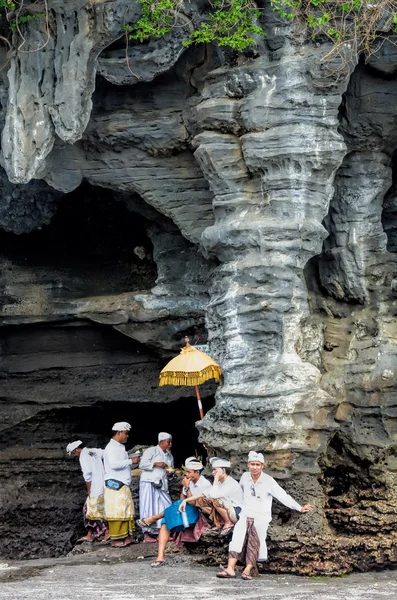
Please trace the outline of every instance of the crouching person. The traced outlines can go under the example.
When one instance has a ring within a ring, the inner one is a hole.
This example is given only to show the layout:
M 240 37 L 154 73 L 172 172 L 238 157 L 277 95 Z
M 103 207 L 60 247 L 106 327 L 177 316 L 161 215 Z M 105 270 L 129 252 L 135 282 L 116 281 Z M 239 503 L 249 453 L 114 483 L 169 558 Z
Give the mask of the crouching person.
M 262 453 L 250 452 L 248 458 L 248 466 L 249 472 L 245 472 L 240 479 L 240 485 L 244 494 L 244 501 L 239 520 L 234 529 L 232 538 L 229 548 L 229 558 L 227 568 L 221 566 L 221 570 L 216 576 L 220 578 L 235 578 L 235 566 L 238 560 L 246 565 L 241 577 L 247 580 L 252 579 L 252 575 L 257 574 L 257 562 L 267 561 L 266 535 L 271 519 L 272 500 L 275 498 L 289 508 L 304 513 L 312 510 L 310 503 L 301 506 L 279 486 L 273 478 L 263 472 L 264 458 Z
M 220 536 L 225 537 L 232 532 L 234 525 L 237 521 L 243 502 L 243 493 L 241 488 L 237 481 L 230 476 L 231 470 L 231 464 L 228 460 L 217 458 L 211 458 L 210 462 L 213 469 L 214 482 L 211 488 L 200 491 L 196 494 L 186 498 L 179 507 L 182 512 L 186 505 L 192 503 L 203 511 L 220 531 Z

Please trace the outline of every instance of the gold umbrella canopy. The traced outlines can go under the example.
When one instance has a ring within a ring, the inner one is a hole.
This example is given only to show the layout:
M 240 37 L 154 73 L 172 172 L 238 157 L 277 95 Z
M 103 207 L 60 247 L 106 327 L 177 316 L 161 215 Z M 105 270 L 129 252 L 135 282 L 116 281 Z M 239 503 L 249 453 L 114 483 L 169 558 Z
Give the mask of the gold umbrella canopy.
M 185 337 L 186 346 L 182 348 L 180 354 L 171 360 L 162 370 L 159 377 L 159 386 L 169 385 L 184 386 L 193 386 L 195 387 L 201 420 L 204 416 L 198 386 L 211 378 L 219 381 L 222 372 L 221 367 L 209 356 L 205 353 L 191 346 L 189 342 L 189 338 Z

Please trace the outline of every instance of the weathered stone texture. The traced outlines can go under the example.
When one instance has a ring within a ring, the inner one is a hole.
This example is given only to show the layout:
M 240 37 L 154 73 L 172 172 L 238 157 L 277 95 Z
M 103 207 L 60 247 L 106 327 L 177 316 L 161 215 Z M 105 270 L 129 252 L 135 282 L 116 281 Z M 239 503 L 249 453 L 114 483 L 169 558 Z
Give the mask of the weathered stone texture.
M 135 411 L 139 430 L 153 415 L 142 408 L 143 403 L 169 401 L 154 426 L 163 428 L 165 418 L 180 428 L 185 415 L 178 401 L 189 391 L 157 389 L 156 373 L 186 333 L 196 337 L 208 334 L 211 354 L 221 363 L 224 374 L 214 406 L 198 425 L 200 439 L 210 453 L 230 456 L 237 475 L 250 448 L 266 452 L 266 466 L 299 501 L 312 501 L 316 513 L 298 519 L 276 505 L 269 541 L 271 570 L 311 573 L 338 573 L 396 563 L 396 546 L 397 326 L 396 94 L 394 37 L 382 44 L 367 63 L 348 53 L 322 63 L 331 46 L 313 43 L 274 16 L 268 2 L 260 2 L 266 36 L 248 52 L 239 54 L 210 45 L 182 50 L 190 25 L 176 29 L 163 39 L 124 47 L 123 23 L 136 21 L 140 6 L 129 0 L 70 1 L 50 0 L 51 39 L 41 51 L 13 54 L 8 72 L 8 88 L 4 87 L 2 161 L 9 180 L 2 176 L 0 206 L 1 324 L 6 327 L 1 346 L 3 472 L 8 478 L 26 450 L 19 433 L 28 427 L 33 445 L 49 444 L 46 473 L 64 461 L 58 450 L 72 433 L 89 433 L 80 408 L 113 421 L 112 405 Z M 37 546 L 33 553 L 63 552 L 75 534 L 74 530 Z M 32 50 L 47 41 L 45 31 L 32 22 L 26 26 L 26 49 Z M 188 2 L 179 21 L 200 23 L 204 2 Z M 50 432 L 43 422 L 59 423 L 66 414 L 61 435 Z M 39 351 L 20 358 L 20 348 L 38 342 Z M 105 427 L 95 415 L 93 427 L 102 441 Z M 57 523 L 73 514 L 63 505 L 56 514 Z M 19 486 L 22 492 L 29 476 L 20 470 Z M 197 444 L 193 431 L 180 444 Z M 15 442 L 7 443 L 14 428 L 18 428 Z M 208 385 L 203 394 L 209 399 L 214 389 Z M 45 459 L 39 454 L 31 469 Z M 37 535 L 32 525 L 27 540 Z M 81 219 L 88 227 L 74 226 Z

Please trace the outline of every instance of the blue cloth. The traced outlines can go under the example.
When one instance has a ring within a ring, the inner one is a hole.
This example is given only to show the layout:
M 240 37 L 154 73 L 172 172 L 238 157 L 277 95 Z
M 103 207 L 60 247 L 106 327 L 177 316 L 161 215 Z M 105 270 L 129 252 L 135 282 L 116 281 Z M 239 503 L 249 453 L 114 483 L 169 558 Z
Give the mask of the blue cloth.
M 175 502 L 170 506 L 164 510 L 164 517 L 162 521 L 166 526 L 168 530 L 177 533 L 182 531 L 186 529 L 184 525 L 182 516 L 178 509 L 182 501 L 180 500 Z M 188 524 L 190 526 L 196 523 L 198 519 L 199 515 L 198 509 L 194 506 L 190 504 L 186 504 L 186 509 L 185 513 L 187 518 Z

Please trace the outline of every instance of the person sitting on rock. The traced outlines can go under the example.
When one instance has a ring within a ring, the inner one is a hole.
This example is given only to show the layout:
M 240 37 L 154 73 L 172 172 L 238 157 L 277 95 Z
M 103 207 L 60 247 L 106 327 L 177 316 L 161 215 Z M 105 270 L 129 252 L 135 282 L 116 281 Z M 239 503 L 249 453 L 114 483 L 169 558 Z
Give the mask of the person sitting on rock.
M 271 521 L 271 510 L 273 497 L 284 505 L 299 512 L 304 513 L 312 510 L 310 503 L 302 506 L 286 493 L 271 476 L 263 473 L 264 461 L 263 454 L 251 451 L 248 456 L 248 466 L 249 472 L 245 472 L 240 479 L 240 485 L 244 494 L 244 501 L 239 520 L 234 529 L 232 539 L 229 546 L 229 556 L 227 568 L 221 567 L 221 571 L 217 573 L 217 578 L 235 578 L 235 566 L 238 560 L 246 565 L 241 576 L 245 580 L 252 579 L 252 575 L 257 573 L 257 562 L 266 561 L 267 557 L 266 535 L 268 527 Z
M 96 448 L 86 448 L 81 440 L 71 442 L 67 445 L 66 450 L 68 454 L 79 458 L 80 465 L 86 485 L 88 495 L 83 508 L 84 524 L 87 532 L 85 536 L 79 539 L 77 543 L 86 542 L 91 542 L 95 539 L 103 535 L 106 542 L 109 537 L 108 527 L 104 517 L 104 495 L 103 491 L 104 479 L 104 470 L 102 458 L 104 450 Z
M 204 468 L 203 464 L 193 456 L 186 458 L 185 465 L 185 475 L 182 481 L 183 488 L 180 495 L 180 499 L 183 500 L 196 494 L 212 487 L 212 485 L 201 473 Z M 136 523 L 144 530 L 151 527 L 151 525 L 164 518 L 164 511 L 161 511 L 160 513 L 140 519 Z
M 206 513 L 215 526 L 221 530 L 219 535 L 224 538 L 231 533 L 236 522 L 243 503 L 243 495 L 242 490 L 237 481 L 230 476 L 231 470 L 231 463 L 227 460 L 213 457 L 210 461 L 214 478 L 213 486 L 209 490 L 202 491 L 185 499 L 180 505 L 179 510 L 183 511 L 188 503 L 192 503 Z
M 186 514 L 182 517 L 178 509 L 182 501 L 193 496 L 198 494 L 202 491 L 211 489 L 212 485 L 201 473 L 204 467 L 202 463 L 193 456 L 186 459 L 185 464 L 185 476 L 182 481 L 183 488 L 180 496 L 180 500 L 175 502 L 169 507 L 162 512 L 138 521 L 138 525 L 142 527 L 150 527 L 151 524 L 162 519 L 158 540 L 158 555 L 156 561 L 152 563 L 152 567 L 158 567 L 164 564 L 165 558 L 165 549 L 172 532 L 177 534 L 173 541 L 179 546 L 188 541 L 198 541 L 203 530 L 209 527 L 207 523 L 200 520 L 200 513 L 192 504 L 189 508 Z

